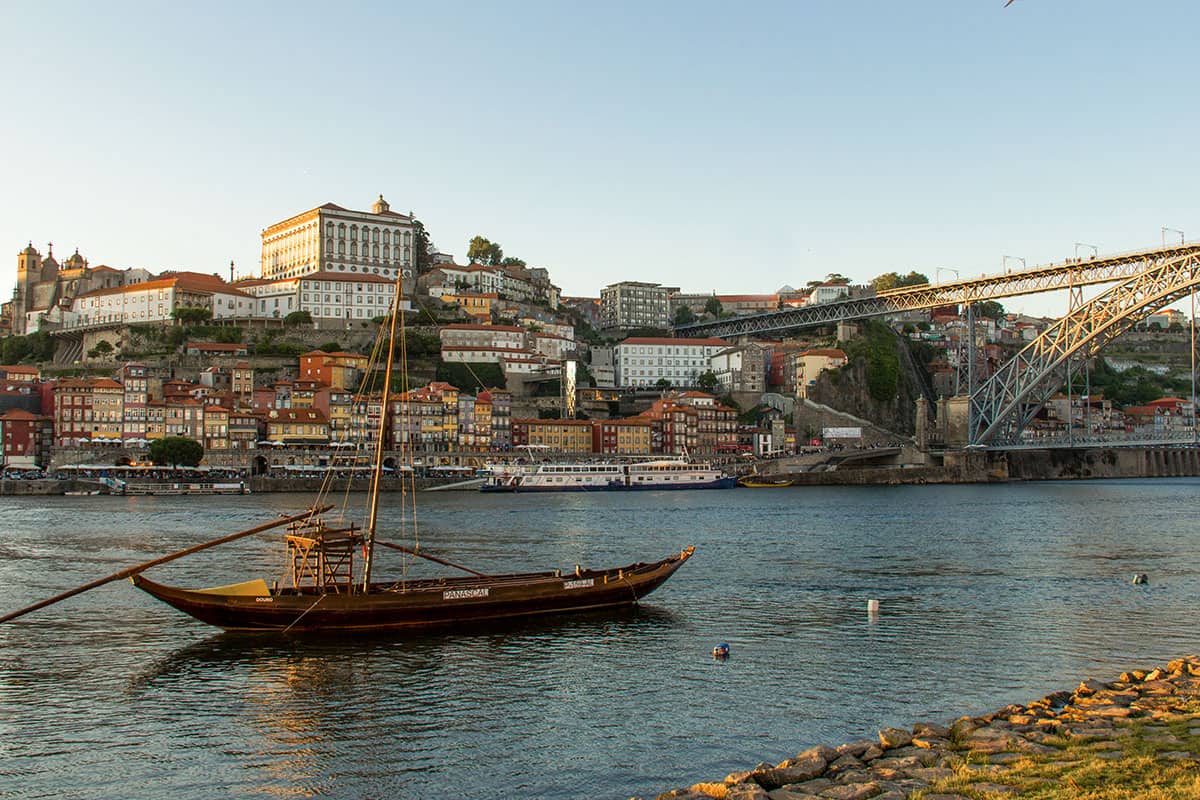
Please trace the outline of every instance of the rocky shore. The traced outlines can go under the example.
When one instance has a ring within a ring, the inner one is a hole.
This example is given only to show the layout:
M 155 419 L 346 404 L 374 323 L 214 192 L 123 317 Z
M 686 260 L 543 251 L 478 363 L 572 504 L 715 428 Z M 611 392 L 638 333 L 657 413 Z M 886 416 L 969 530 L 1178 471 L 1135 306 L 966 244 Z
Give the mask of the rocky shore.
M 1114 681 L 1086 680 L 1072 691 L 1058 691 L 1026 705 L 1011 705 L 985 716 L 960 718 L 948 725 L 921 722 L 909 730 L 890 728 L 879 731 L 877 739 L 814 747 L 776 765 L 763 764 L 720 780 L 665 792 L 656 800 L 985 800 L 989 798 L 1032 796 L 1043 798 L 1200 798 L 1200 656 L 1188 656 L 1158 668 L 1125 672 Z

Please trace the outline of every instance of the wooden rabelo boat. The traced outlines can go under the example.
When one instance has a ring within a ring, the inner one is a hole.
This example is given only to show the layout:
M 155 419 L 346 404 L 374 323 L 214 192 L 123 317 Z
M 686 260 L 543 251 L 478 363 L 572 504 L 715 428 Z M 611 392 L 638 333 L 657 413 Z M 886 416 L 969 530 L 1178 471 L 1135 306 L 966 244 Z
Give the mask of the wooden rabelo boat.
M 757 475 L 747 475 L 738 479 L 738 485 L 745 488 L 774 488 L 787 487 L 792 485 L 792 479 L 785 477 L 773 477 Z
M 400 493 L 405 511 L 402 529 L 411 524 L 412 547 L 376 538 L 387 416 L 384 412 L 375 438 L 368 506 L 364 526 L 348 520 L 344 507 L 334 518 L 325 515 L 336 506 L 329 502 L 331 477 L 311 509 L 131 567 L 0 618 L 1 623 L 111 581 L 126 578 L 152 596 L 201 621 L 230 631 L 323 632 L 415 631 L 436 628 L 476 626 L 491 621 L 630 606 L 662 584 L 693 554 L 692 546 L 659 561 L 609 568 L 498 574 L 487 574 L 421 551 L 416 535 L 415 483 L 411 470 L 398 479 L 409 482 Z M 154 582 L 142 574 L 147 568 L 286 524 L 287 575 L 270 585 L 262 578 L 213 588 L 185 589 Z M 372 576 L 376 547 L 384 547 L 461 571 L 464 575 L 441 578 L 426 577 L 376 581 Z M 399 291 L 398 283 L 390 322 L 382 332 L 371 361 L 386 353 L 382 407 L 388 409 L 392 391 L 392 367 L 398 341 L 397 327 Z M 401 375 L 408 372 L 402 356 Z

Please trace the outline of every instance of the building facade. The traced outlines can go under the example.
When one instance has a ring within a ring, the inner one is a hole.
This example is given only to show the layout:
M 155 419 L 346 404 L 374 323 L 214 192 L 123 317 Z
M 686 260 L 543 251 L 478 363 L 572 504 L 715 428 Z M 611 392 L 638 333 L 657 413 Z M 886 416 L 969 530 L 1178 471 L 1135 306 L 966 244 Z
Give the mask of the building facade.
M 300 277 L 316 273 L 340 274 L 355 277 L 370 275 L 391 281 L 402 280 L 404 296 L 411 296 L 415 286 L 414 222 L 411 216 L 393 212 L 381 195 L 368 212 L 352 210 L 328 203 L 270 226 L 262 231 L 261 269 L 264 280 Z
M 628 281 L 607 286 L 602 289 L 600 301 L 600 323 L 603 330 L 629 330 L 641 327 L 666 328 L 670 326 L 670 313 L 669 296 L 672 290 L 658 284 Z

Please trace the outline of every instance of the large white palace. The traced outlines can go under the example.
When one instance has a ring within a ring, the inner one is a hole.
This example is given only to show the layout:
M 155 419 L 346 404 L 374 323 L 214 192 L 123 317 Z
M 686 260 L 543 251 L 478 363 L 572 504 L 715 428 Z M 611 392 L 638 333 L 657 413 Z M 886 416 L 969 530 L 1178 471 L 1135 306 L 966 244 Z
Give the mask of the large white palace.
M 393 212 L 381 194 L 369 212 L 351 210 L 328 203 L 270 226 L 262 231 L 261 276 L 264 280 L 299 277 L 317 272 L 344 273 L 350 275 L 375 275 L 390 279 L 413 277 L 414 263 L 413 220 L 411 216 Z

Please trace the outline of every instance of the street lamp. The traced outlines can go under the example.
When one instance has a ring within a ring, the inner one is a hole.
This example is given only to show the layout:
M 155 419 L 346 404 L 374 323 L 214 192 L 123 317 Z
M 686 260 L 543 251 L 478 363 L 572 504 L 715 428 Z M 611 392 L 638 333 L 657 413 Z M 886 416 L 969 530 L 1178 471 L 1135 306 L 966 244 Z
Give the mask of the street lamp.
M 1162 242 L 1162 246 L 1166 248 L 1166 240 L 1168 232 L 1179 235 L 1181 246 L 1185 241 L 1183 231 L 1177 229 L 1166 227 L 1162 227 L 1161 229 Z
M 1076 261 L 1079 261 L 1079 248 L 1083 247 L 1086 248 L 1090 248 L 1093 252 L 1093 259 L 1098 257 L 1098 247 L 1087 243 L 1076 242 L 1074 245 L 1075 251 L 1074 255 Z
M 1026 268 L 1026 261 L 1024 258 L 1004 255 L 1002 258 L 1002 272 L 1008 273 L 1007 264 L 1009 260 L 1019 261 L 1023 272 Z

